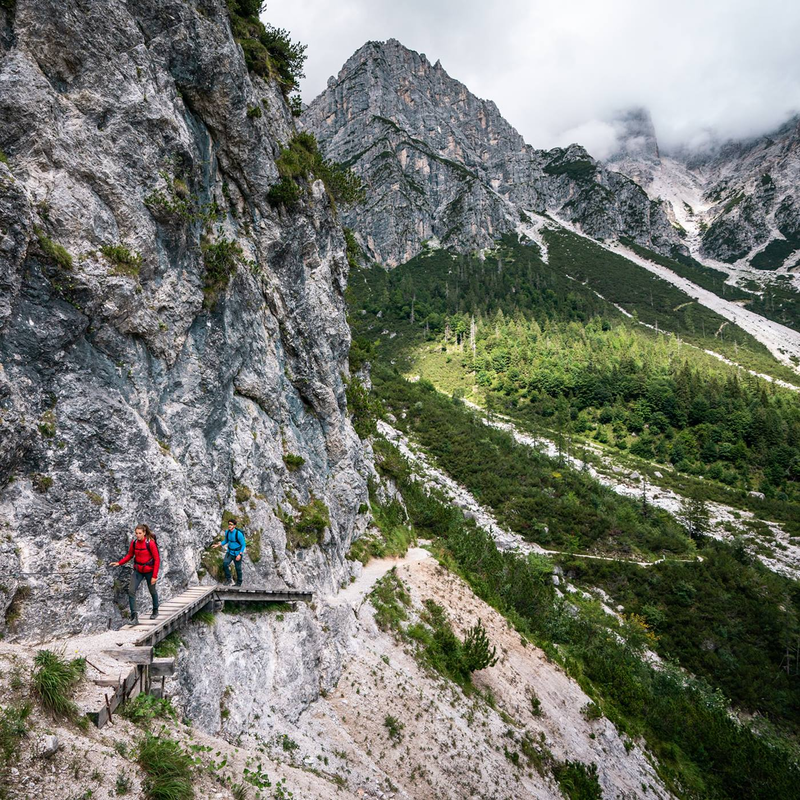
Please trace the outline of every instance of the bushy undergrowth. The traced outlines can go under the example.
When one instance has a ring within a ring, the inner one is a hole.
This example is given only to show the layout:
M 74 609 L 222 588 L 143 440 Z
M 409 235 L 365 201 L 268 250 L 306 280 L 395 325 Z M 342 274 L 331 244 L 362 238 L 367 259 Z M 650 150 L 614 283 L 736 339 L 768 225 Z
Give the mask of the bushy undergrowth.
M 78 709 L 71 698 L 74 688 L 85 672 L 86 664 L 84 657 L 67 661 L 61 654 L 46 650 L 40 650 L 35 657 L 32 680 L 33 688 L 44 708 L 57 717 L 77 719 Z
M 656 668 L 642 658 L 642 648 L 653 645 L 653 635 L 637 619 L 619 629 L 607 615 L 594 613 L 580 605 L 568 609 L 564 602 L 557 599 L 550 578 L 552 568 L 545 559 L 499 552 L 490 536 L 462 517 L 460 511 L 425 494 L 397 464 L 394 468 L 412 524 L 421 531 L 437 532 L 441 559 L 469 582 L 476 594 L 504 613 L 521 632 L 529 636 L 566 667 L 622 733 L 632 738 L 643 736 L 660 761 L 660 773 L 672 791 L 682 797 L 724 800 L 791 796 L 800 774 L 792 754 L 760 737 L 730 715 L 727 700 L 704 680 L 691 678 L 669 663 Z M 401 583 L 394 577 L 372 596 L 383 628 L 400 629 L 407 618 L 408 598 Z M 578 797 L 595 797 L 591 767 L 565 764 L 561 770 L 562 788 Z M 696 618 L 688 623 L 697 626 Z
M 145 725 L 158 718 L 163 719 L 177 719 L 177 713 L 168 698 L 158 698 L 145 693 L 141 693 L 133 699 L 127 702 L 120 708 L 120 714 L 127 719 L 136 724 Z
M 384 504 L 373 503 L 371 507 L 373 527 L 351 546 L 347 557 L 365 564 L 372 558 L 383 558 L 391 556 L 403 556 L 411 545 L 416 543 L 416 536 L 413 529 L 407 522 L 406 514 L 399 502 L 395 500 Z
M 295 511 L 294 515 L 281 509 L 276 510 L 279 518 L 283 522 L 287 541 L 287 549 L 292 550 L 308 548 L 316 544 L 322 544 L 325 530 L 330 526 L 330 514 L 327 505 L 320 499 L 312 495 L 306 504 L 302 504 L 290 495 L 289 502 Z
M 303 194 L 297 181 L 308 181 L 309 178 L 322 180 L 328 194 L 334 203 L 349 205 L 363 201 L 365 194 L 360 178 L 350 170 L 335 162 L 326 160 L 322 155 L 315 137 L 312 133 L 305 131 L 293 136 L 286 147 L 282 149 L 276 161 L 281 180 L 271 188 L 267 195 L 268 201 L 274 206 L 294 207 Z

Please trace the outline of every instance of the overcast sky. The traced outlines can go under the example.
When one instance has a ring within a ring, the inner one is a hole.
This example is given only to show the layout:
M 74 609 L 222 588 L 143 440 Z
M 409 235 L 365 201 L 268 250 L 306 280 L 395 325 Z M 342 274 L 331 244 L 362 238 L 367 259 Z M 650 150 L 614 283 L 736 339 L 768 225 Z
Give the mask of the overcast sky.
M 795 0 L 597 0 L 406 0 L 269 0 L 262 20 L 289 30 L 293 39 L 308 44 L 303 96 L 307 103 L 323 90 L 329 76 L 337 74 L 346 59 L 366 41 L 396 38 L 409 48 L 425 53 L 433 64 L 438 58 L 447 72 L 480 97 L 495 101 L 503 114 L 533 146 L 546 148 L 578 141 L 598 157 L 605 157 L 613 146 L 614 130 L 608 123 L 616 110 L 641 104 L 651 111 L 661 147 L 698 146 L 712 137 L 739 138 L 770 132 L 800 109 L 800 3 Z

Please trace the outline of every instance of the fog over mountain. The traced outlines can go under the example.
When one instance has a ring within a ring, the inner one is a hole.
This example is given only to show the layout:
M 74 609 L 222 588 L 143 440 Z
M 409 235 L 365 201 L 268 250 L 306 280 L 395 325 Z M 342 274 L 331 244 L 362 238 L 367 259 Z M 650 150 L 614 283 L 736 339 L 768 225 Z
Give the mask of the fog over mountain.
M 271 0 L 262 18 L 290 31 L 293 37 L 309 45 L 302 99 L 310 103 L 351 54 L 367 40 L 399 39 L 408 47 L 426 54 L 433 64 L 440 58 L 452 76 L 469 86 L 480 97 L 492 100 L 529 143 L 540 149 L 580 142 L 598 159 L 614 153 L 619 128 L 612 123 L 622 109 L 643 106 L 650 110 L 662 151 L 684 146 L 701 149 L 719 140 L 747 138 L 772 131 L 800 110 L 800 62 L 796 47 L 800 26 L 800 5 L 784 0 L 691 3 L 679 0 L 669 6 L 613 0 L 598 4 L 577 0 L 559 5 L 511 0 L 491 5 L 468 0 L 410 1 L 399 6 L 384 0 L 341 0 Z

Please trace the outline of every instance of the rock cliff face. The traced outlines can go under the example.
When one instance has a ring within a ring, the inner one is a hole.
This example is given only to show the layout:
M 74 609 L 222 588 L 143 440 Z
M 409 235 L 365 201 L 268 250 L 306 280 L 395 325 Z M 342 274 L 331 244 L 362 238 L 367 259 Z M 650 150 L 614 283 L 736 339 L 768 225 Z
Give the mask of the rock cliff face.
M 653 129 L 645 136 L 621 137 L 621 152 L 609 160 L 609 166 L 634 179 L 654 198 L 667 202 L 669 215 L 685 232 L 684 240 L 692 254 L 704 260 L 713 260 L 738 267 L 785 272 L 796 263 L 800 254 L 800 196 L 797 188 L 800 183 L 800 121 L 795 118 L 772 135 L 745 142 L 730 142 L 704 153 L 678 152 L 666 157 L 659 153 Z M 641 148 L 631 147 L 638 140 L 650 142 L 649 146 Z
M 335 587 L 348 572 L 343 556 L 362 521 L 356 511 L 367 496 L 361 445 L 347 417 L 345 393 L 349 339 L 343 300 L 347 266 L 342 231 L 321 182 L 312 185 L 295 212 L 274 211 L 265 200 L 266 190 L 278 178 L 274 159 L 295 128 L 278 86 L 248 74 L 222 0 L 50 1 L 0 3 L 0 521 L 0 607 L 14 623 L 5 636 L 42 637 L 106 626 L 125 604 L 124 576 L 104 565 L 123 554 L 137 522 L 146 522 L 158 534 L 163 556 L 161 591 L 166 594 L 197 580 L 201 552 L 218 536 L 223 511 L 237 515 L 250 535 L 249 579 L 276 586 Z M 314 497 L 325 502 L 331 519 L 318 545 L 291 550 L 282 516 L 295 515 Z M 305 460 L 290 471 L 283 458 L 290 452 Z
M 303 124 L 316 135 L 328 157 L 351 166 L 368 184 L 368 202 L 345 215 L 369 255 L 388 265 L 400 264 L 420 251 L 423 240 L 433 239 L 463 252 L 489 247 L 498 235 L 517 229 L 528 211 L 556 214 L 580 225 L 584 232 L 601 240 L 626 235 L 651 248 L 667 251 L 682 244 L 659 202 L 653 203 L 635 182 L 598 164 L 578 145 L 547 151 L 535 150 L 503 119 L 494 103 L 477 98 L 463 85 L 449 76 L 439 62 L 432 66 L 424 56 L 407 49 L 395 40 L 367 43 L 348 60 L 337 77 L 303 114 Z

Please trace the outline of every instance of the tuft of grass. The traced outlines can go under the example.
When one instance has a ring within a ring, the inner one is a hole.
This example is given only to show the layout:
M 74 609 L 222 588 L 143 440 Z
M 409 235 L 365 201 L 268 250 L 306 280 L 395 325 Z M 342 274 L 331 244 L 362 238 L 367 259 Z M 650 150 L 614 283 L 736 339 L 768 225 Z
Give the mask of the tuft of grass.
M 296 471 L 305 463 L 305 459 L 301 456 L 291 453 L 283 454 L 283 460 L 288 470 L 292 472 Z
M 178 632 L 173 632 L 154 647 L 154 656 L 158 658 L 165 658 L 177 656 L 180 646 L 184 643 Z
M 147 776 L 143 783 L 144 796 L 149 800 L 194 800 L 194 789 L 192 784 L 193 770 L 192 757 L 182 749 L 179 743 L 165 736 L 157 736 L 148 732 L 139 743 L 137 761 Z
M 34 232 L 37 238 L 40 250 L 46 258 L 64 270 L 68 271 L 72 270 L 73 264 L 72 256 L 68 252 L 63 246 L 52 241 L 44 232 L 41 228 L 34 226 Z
M 78 681 L 85 673 L 86 663 L 84 658 L 79 658 L 68 661 L 58 654 L 48 650 L 40 650 L 35 657 L 33 676 L 33 687 L 44 708 L 58 717 L 76 719 L 79 710 L 70 697 Z
M 201 610 L 192 617 L 193 621 L 203 624 L 208 626 L 213 625 L 215 619 L 215 615 L 212 611 L 206 610 Z
M 0 779 L 5 779 L 9 769 L 17 757 L 19 742 L 27 734 L 27 719 L 31 712 L 30 706 L 26 704 L 21 706 L 11 706 L 0 709 Z
M 112 274 L 119 275 L 123 275 L 135 278 L 139 276 L 140 269 L 142 265 L 142 257 L 140 253 L 133 251 L 126 247 L 121 245 L 105 245 L 101 247 L 101 252 L 113 266 Z
M 405 725 L 392 715 L 386 715 L 384 722 L 384 724 L 391 740 L 396 744 L 400 743 L 402 741 L 403 735 L 402 731 Z

